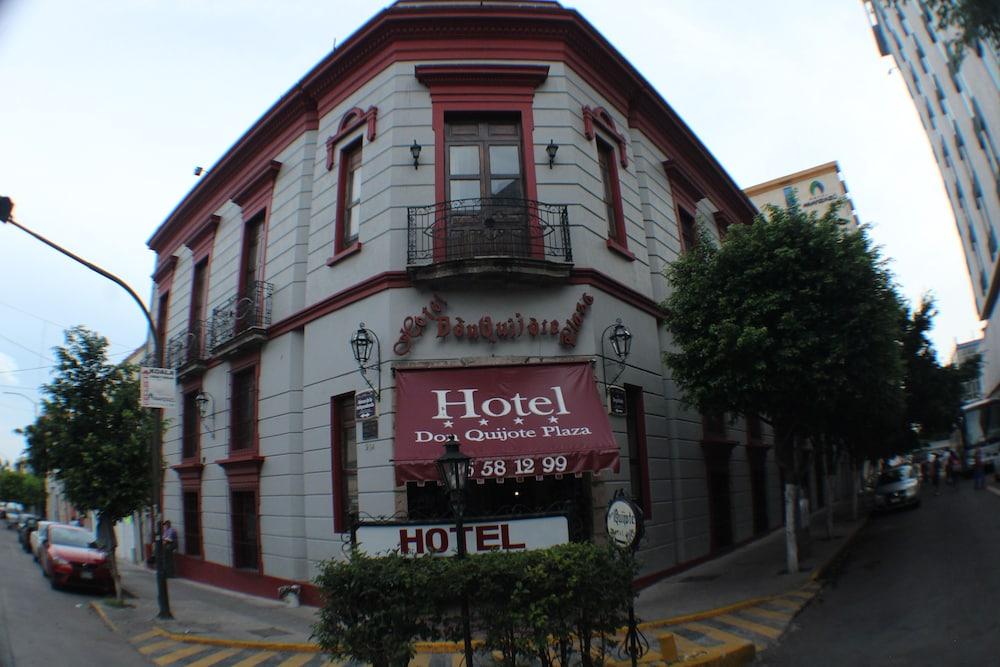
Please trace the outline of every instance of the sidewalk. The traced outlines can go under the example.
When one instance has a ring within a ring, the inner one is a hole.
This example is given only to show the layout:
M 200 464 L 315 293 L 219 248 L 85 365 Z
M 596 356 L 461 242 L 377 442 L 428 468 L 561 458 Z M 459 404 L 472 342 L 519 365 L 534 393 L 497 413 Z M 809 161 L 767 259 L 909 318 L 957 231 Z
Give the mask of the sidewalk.
M 822 514 L 813 516 L 811 554 L 800 559 L 801 573 L 785 575 L 784 533 L 781 529 L 732 552 L 662 580 L 640 591 L 635 610 L 651 648 L 643 663 L 699 665 L 717 664 L 742 665 L 775 642 L 800 609 L 809 603 L 822 587 L 817 580 L 856 536 L 866 521 L 835 520 L 833 539 L 826 540 Z M 308 607 L 291 608 L 280 602 L 235 593 L 183 579 L 169 579 L 170 606 L 175 620 L 158 620 L 155 572 L 132 564 L 122 564 L 122 577 L 134 608 L 117 609 L 96 601 L 90 604 L 112 630 L 131 640 L 135 648 L 157 664 L 195 665 L 234 664 L 331 665 L 310 640 L 311 626 L 316 619 L 316 609 Z M 435 667 L 461 664 L 461 647 L 450 644 L 421 644 L 414 664 Z

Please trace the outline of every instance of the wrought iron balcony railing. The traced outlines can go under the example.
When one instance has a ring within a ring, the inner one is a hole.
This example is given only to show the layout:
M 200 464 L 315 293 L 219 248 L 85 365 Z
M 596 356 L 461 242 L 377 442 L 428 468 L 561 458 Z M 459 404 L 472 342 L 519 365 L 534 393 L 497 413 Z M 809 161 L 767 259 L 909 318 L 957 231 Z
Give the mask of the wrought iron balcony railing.
M 253 282 L 247 293 L 234 295 L 223 304 L 213 309 L 210 327 L 209 348 L 214 353 L 224 346 L 234 342 L 245 334 L 262 334 L 271 323 L 271 313 L 273 285 L 262 281 Z
M 572 263 L 572 258 L 566 206 L 541 203 L 530 200 L 503 198 L 482 198 L 447 201 L 428 206 L 408 208 L 408 245 L 407 262 L 410 267 L 448 260 L 486 258 L 542 259 L 551 262 Z
M 206 346 L 209 328 L 206 322 L 198 321 L 191 323 L 189 330 L 173 337 L 168 341 L 165 360 L 168 367 L 178 370 L 205 361 L 208 357 Z

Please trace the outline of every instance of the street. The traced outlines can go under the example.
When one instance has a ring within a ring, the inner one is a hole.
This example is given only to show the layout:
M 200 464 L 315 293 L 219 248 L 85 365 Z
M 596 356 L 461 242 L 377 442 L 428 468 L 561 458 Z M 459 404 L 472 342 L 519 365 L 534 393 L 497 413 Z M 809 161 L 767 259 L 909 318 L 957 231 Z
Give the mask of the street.
M 825 591 L 798 617 L 778 645 L 758 658 L 758 664 L 777 666 L 806 665 L 983 665 L 1000 663 L 1000 496 L 990 491 L 973 491 L 971 480 L 961 480 L 958 490 L 942 485 L 940 497 L 924 487 L 921 507 L 873 517 L 839 567 L 834 569 Z
M 51 590 L 48 581 L 30 555 L 24 552 L 17 540 L 17 531 L 0 528 L 0 667 L 65 666 L 80 666 L 109 665 L 124 666 L 148 664 L 124 639 L 111 633 L 87 604 L 101 599 L 97 594 L 72 590 Z

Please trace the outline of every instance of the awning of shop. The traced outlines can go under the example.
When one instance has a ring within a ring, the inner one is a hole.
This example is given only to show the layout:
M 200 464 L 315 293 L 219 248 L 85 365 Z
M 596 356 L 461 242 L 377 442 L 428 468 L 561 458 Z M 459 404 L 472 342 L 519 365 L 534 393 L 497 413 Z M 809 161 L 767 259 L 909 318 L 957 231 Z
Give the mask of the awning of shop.
M 619 451 L 589 363 L 396 370 L 395 470 L 397 482 L 439 480 L 435 461 L 443 452 L 443 444 L 451 434 L 457 437 L 464 452 L 473 459 L 473 479 L 525 478 L 599 471 L 608 468 L 618 471 Z

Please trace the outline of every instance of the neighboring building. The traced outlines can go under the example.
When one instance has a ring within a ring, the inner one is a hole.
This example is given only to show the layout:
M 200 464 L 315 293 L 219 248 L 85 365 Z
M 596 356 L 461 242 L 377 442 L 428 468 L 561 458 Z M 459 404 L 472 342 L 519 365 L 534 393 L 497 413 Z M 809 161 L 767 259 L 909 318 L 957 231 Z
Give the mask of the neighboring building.
M 979 338 L 956 344 L 949 364 L 958 367 L 977 355 L 984 356 L 985 351 L 982 338 Z M 977 401 L 983 398 L 983 392 L 982 371 L 977 377 L 964 383 L 962 401 L 967 402 Z
M 772 205 L 783 208 L 788 207 L 795 203 L 807 213 L 815 212 L 818 216 L 822 216 L 836 203 L 840 203 L 838 215 L 848 221 L 853 229 L 857 229 L 859 224 L 845 181 L 841 175 L 838 162 L 832 161 L 746 188 L 744 191 L 758 209 L 762 210 L 765 205 Z
M 570 515 L 569 532 L 574 539 L 603 539 L 605 507 L 616 491 L 625 489 L 647 512 L 642 576 L 651 578 L 767 532 L 781 523 L 780 487 L 769 436 L 758 419 L 698 414 L 684 406 L 661 355 L 672 344 L 662 325 L 660 304 L 671 291 L 662 269 L 697 240 L 696 221 L 707 221 L 713 235 L 752 219 L 756 209 L 686 125 L 630 64 L 581 15 L 554 2 L 396 2 L 370 20 L 297 83 L 209 170 L 148 241 L 157 256 L 153 309 L 168 363 L 178 371 L 178 411 L 166 410 L 164 511 L 181 534 L 180 574 L 268 596 L 280 582 L 311 580 L 323 559 L 343 558 L 357 521 L 392 518 L 448 519 L 435 465 L 445 435 L 455 434 L 476 463 L 467 506 L 473 516 L 560 510 Z M 621 365 L 608 336 L 628 328 L 631 348 Z M 376 346 L 363 374 L 349 344 L 354 339 Z M 610 411 L 604 383 L 621 386 Z
M 947 43 L 955 34 L 953 30 L 942 32 L 936 28 L 937 19 L 925 3 L 917 1 L 864 0 L 880 54 L 893 57 L 913 100 L 933 151 L 954 213 L 965 256 L 979 318 L 987 322 L 984 344 L 983 392 L 986 399 L 1000 401 L 1000 319 L 996 305 L 1000 282 L 998 252 L 1000 248 L 1000 83 L 1000 54 L 989 44 L 980 42 L 967 49 L 961 62 L 952 58 Z

